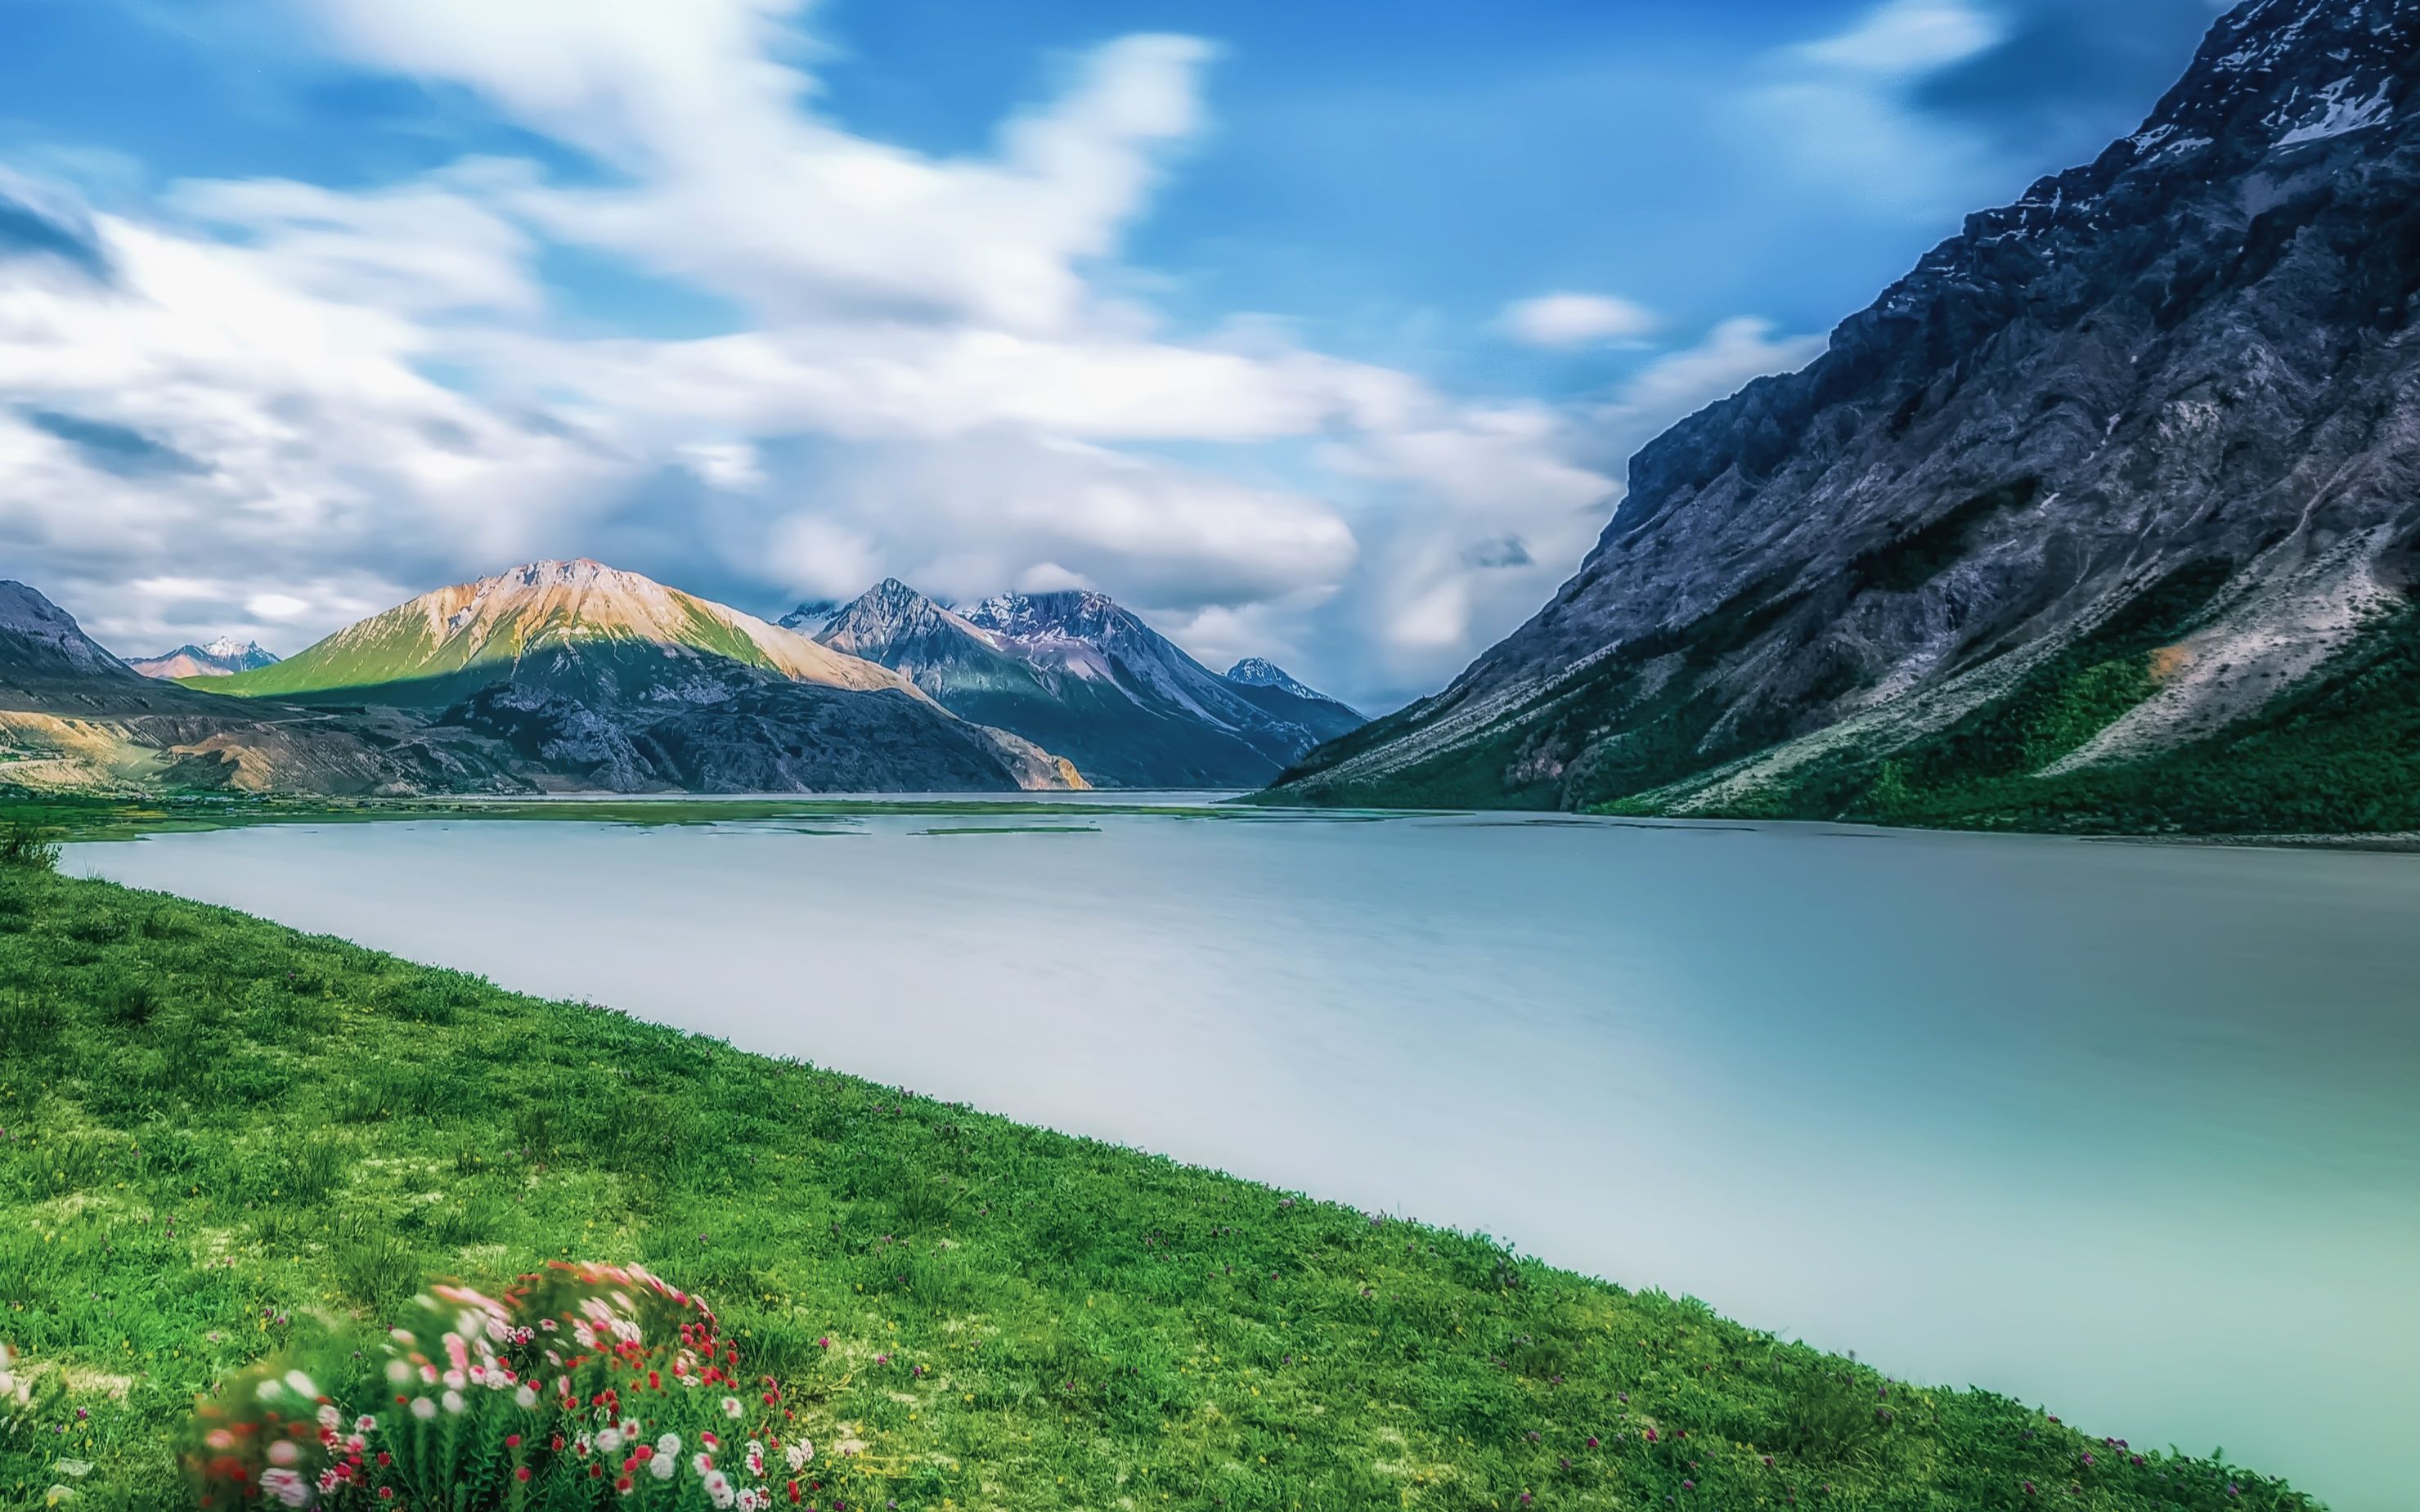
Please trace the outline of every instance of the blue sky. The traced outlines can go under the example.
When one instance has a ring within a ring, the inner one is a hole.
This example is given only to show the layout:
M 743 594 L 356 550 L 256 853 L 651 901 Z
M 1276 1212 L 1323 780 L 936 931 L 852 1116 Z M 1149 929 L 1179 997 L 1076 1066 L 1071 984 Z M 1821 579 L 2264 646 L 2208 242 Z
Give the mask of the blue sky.
M 413 592 L 540 555 L 593 554 L 765 613 L 895 573 L 946 596 L 1083 583 L 1127 600 L 1209 660 L 1260 653 L 1375 708 L 1430 690 L 1545 599 L 1619 502 L 1621 457 L 1663 425 L 1761 372 L 1791 368 L 1970 210 L 2001 201 L 2133 128 L 2219 13 L 2208 0 L 1598 0 L 1597 4 L 1259 3 L 883 0 L 0 0 L 0 573 L 36 583 L 128 652 L 233 629 L 285 650 Z

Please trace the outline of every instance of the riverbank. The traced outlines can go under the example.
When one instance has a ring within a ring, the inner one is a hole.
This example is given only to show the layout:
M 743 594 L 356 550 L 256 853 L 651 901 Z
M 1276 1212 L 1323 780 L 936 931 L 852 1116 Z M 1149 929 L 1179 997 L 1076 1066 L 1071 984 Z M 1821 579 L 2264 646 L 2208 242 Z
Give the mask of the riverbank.
M 64 1380 L 72 1394 L 29 1431 L 0 1439 L 0 1494 L 39 1493 L 76 1465 L 85 1505 L 173 1505 L 167 1443 L 195 1391 L 288 1339 L 367 1327 L 433 1273 L 494 1277 L 563 1255 L 638 1259 L 710 1298 L 757 1366 L 783 1377 L 827 1443 L 864 1446 L 827 1460 L 825 1496 L 901 1506 L 1606 1507 L 1697 1499 L 1711 1506 L 2020 1507 L 2080 1487 L 2074 1504 L 2101 1508 L 2312 1505 L 2252 1473 L 2118 1447 L 1987 1393 L 1932 1391 L 1721 1319 L 1698 1304 L 1556 1272 L 1483 1240 L 1380 1218 L 639 1023 L 592 1006 L 548 1002 L 185 901 L 11 868 L 0 881 L 0 1285 L 21 1378 Z

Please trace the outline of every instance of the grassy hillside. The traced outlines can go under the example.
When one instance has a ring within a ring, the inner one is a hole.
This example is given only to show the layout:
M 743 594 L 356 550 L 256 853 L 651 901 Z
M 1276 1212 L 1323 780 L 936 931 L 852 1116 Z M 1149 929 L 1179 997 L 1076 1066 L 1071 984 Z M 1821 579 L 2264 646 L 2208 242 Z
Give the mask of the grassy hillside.
M 2171 627 L 2151 617 L 2121 620 L 2035 670 L 2012 690 L 1939 734 L 1883 757 L 1860 754 L 1818 763 L 1748 801 L 1702 812 L 1731 817 L 1841 818 L 1889 825 L 2090 833 L 2349 834 L 2420 831 L 2420 610 L 2405 610 L 2376 627 L 2360 646 L 2221 733 L 2140 760 L 2093 765 L 2049 777 L 2039 773 L 2155 690 L 2154 657 Z M 1663 812 L 1657 795 L 1604 807 L 1613 812 Z
M 48 874 L 38 849 L 0 847 L 0 1323 L 33 1405 L 0 1404 L 0 1505 L 71 1484 L 83 1507 L 175 1506 L 168 1442 L 198 1390 L 264 1352 L 384 1321 L 431 1273 L 494 1279 L 560 1256 L 639 1260 L 711 1300 L 755 1368 L 776 1373 L 819 1443 L 814 1499 L 830 1506 L 1351 1509 L 1795 1505 L 1968 1512 L 2044 1504 L 2116 1509 L 2311 1506 L 2273 1481 L 2205 1462 L 2126 1451 L 1992 1395 L 1918 1387 L 1718 1319 L 1699 1304 L 1561 1273 L 1476 1238 L 1382 1219 L 638 1023 L 595 1007 L 545 1001 L 181 900 Z

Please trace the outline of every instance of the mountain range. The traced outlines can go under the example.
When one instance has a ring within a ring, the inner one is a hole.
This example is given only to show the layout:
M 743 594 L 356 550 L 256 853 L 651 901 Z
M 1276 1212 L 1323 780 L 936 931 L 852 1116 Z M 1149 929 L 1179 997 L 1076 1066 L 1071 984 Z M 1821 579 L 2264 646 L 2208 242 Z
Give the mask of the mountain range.
M 846 606 L 827 606 L 807 635 L 594 561 L 540 562 L 430 593 L 340 629 L 286 660 L 227 639 L 129 664 L 90 640 L 66 613 L 23 584 L 0 584 L 0 779 L 23 785 L 350 794 L 535 790 L 976 792 L 1109 785 L 1253 787 L 1362 717 L 1258 659 L 1221 678 L 1101 594 L 1004 595 L 959 614 L 890 579 Z
M 1635 455 L 1627 493 L 1592 553 L 1545 607 L 1439 692 L 1310 753 L 1271 795 L 1285 801 L 1582 809 L 2091 829 L 2361 830 L 2420 825 L 2420 0 L 2254 0 L 2220 19 L 2186 73 L 2138 130 L 2086 164 L 2038 181 L 2017 203 L 1978 214 L 1832 335 L 1826 352 L 1799 373 L 1761 379 L 1678 424 Z
M 131 658 L 126 663 L 131 669 L 146 676 L 168 680 L 234 674 L 275 665 L 280 659 L 252 640 L 240 641 L 223 635 L 205 645 L 188 644 L 156 656 Z
M 895 673 L 726 608 L 590 561 L 538 563 L 425 595 L 339 631 L 289 659 L 244 671 L 166 681 L 144 677 L 86 638 L 69 616 L 20 583 L 0 591 L 0 771 L 21 783 L 336 793 L 597 789 L 615 791 L 993 791 L 1084 786 L 1069 764 L 1017 736 L 959 719 Z
M 1015 733 L 1064 756 L 1097 785 L 1134 788 L 1260 787 L 1319 744 L 1366 723 L 1357 712 L 1304 686 L 1264 660 L 1247 660 L 1222 678 L 1102 594 L 1084 592 L 1005 594 L 956 610 L 891 578 L 846 605 L 803 604 L 781 623 L 814 635 L 820 645 L 890 668 L 960 717 Z

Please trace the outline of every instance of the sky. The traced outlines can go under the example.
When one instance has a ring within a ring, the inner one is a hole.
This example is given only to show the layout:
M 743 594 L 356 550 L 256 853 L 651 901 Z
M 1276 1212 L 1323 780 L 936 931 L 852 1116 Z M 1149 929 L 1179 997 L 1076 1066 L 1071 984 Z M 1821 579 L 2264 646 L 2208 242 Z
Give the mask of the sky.
M 1638 444 L 1758 375 L 1792 370 L 1961 221 L 2135 128 L 2222 9 L 2202 0 L 0 0 L 0 576 L 29 581 L 130 656 L 231 633 L 284 653 L 419 593 L 538 558 L 592 556 L 768 617 L 894 575 L 947 601 L 1073 586 L 1108 592 L 1214 666 L 1259 654 L 1374 713 L 1434 690 L 1545 601 L 1603 532 Z

